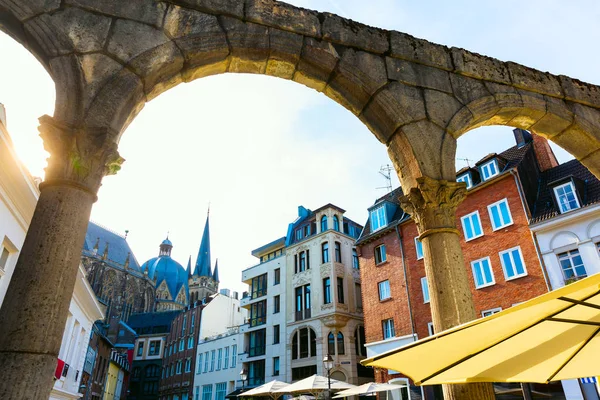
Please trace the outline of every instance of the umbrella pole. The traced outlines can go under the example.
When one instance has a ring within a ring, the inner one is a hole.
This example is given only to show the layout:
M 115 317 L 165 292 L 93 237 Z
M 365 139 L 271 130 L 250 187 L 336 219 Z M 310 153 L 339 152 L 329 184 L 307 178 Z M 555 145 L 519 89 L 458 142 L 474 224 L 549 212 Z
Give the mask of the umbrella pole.
M 523 396 L 524 400 L 533 400 L 533 398 L 531 390 L 531 385 L 528 383 L 521 383 L 522 393 L 523 391 Z

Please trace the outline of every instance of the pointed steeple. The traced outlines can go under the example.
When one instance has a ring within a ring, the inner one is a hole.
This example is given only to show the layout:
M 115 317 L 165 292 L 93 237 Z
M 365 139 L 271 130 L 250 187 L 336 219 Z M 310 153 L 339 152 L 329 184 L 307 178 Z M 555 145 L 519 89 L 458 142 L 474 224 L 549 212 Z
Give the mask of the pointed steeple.
M 188 278 L 191 278 L 192 276 L 191 258 L 191 254 L 188 261 L 187 269 L 188 273 Z
M 218 259 L 216 259 L 213 275 L 212 277 L 214 281 L 219 282 L 218 265 Z
M 109 244 L 107 241 L 105 247 L 102 257 L 103 260 L 107 260 L 108 256 L 108 252 Z
M 208 212 L 203 234 L 198 254 L 194 272 L 194 276 L 204 276 L 211 277 L 211 267 L 210 244 L 209 221 L 209 212 Z

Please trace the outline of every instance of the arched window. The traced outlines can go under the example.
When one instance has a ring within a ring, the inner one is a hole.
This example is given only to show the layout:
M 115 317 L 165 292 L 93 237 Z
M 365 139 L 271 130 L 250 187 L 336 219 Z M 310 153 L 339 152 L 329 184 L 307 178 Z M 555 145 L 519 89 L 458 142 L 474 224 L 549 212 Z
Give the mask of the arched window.
M 357 255 L 357 251 L 354 247 L 352 250 L 352 258 L 353 262 L 352 265 L 354 269 L 360 269 L 359 260 L 358 253 Z
M 334 230 L 339 232 L 339 219 L 337 215 L 334 215 L 333 220 L 334 226 Z
M 323 244 L 322 242 L 322 263 L 326 263 L 329 262 L 329 247 L 328 242 L 324 242 Z
M 321 219 L 321 232 L 324 232 L 328 230 L 328 219 L 326 215 L 323 215 Z
M 365 333 L 364 326 L 358 326 L 355 333 L 355 345 L 356 355 L 361 356 L 366 356 L 365 337 Z
M 342 333 L 340 332 L 338 332 L 337 337 L 337 353 L 338 355 L 342 355 L 345 354 L 344 337 Z
M 310 328 L 302 328 L 294 333 L 292 340 L 292 358 L 293 360 L 305 358 L 314 357 L 317 355 L 316 348 L 316 335 L 314 331 Z
M 328 354 L 331 355 L 335 355 L 335 337 L 333 333 L 331 331 L 328 335 Z

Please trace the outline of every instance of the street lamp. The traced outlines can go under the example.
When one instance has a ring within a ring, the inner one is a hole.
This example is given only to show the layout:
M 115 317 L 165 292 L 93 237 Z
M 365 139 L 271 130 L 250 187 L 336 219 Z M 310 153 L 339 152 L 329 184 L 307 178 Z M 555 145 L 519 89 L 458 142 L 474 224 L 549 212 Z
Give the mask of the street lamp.
M 324 357 L 323 361 L 323 365 L 326 370 L 327 370 L 328 386 L 328 399 L 331 400 L 331 385 L 330 372 L 333 367 L 333 358 L 328 354 Z
M 242 382 L 242 392 L 244 389 L 244 382 L 246 381 L 247 377 L 247 370 L 244 368 L 242 368 L 241 372 L 240 370 L 240 375 Z

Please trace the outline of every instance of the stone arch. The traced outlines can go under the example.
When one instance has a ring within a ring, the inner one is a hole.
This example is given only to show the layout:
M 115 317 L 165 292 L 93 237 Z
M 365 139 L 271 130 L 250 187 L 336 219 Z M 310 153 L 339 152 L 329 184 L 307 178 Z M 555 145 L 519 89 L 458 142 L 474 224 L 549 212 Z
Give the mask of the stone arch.
M 592 239 L 600 236 L 600 219 L 596 219 L 598 220 L 595 220 L 589 224 L 586 230 L 587 235 L 586 239 Z
M 574 245 L 576 246 L 580 241 L 579 237 L 575 233 L 568 231 L 560 231 L 555 234 L 552 238 L 550 242 L 550 249 L 555 249 L 567 246 Z

